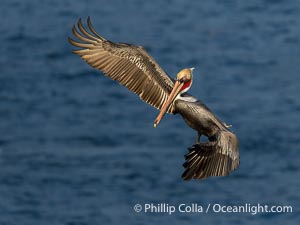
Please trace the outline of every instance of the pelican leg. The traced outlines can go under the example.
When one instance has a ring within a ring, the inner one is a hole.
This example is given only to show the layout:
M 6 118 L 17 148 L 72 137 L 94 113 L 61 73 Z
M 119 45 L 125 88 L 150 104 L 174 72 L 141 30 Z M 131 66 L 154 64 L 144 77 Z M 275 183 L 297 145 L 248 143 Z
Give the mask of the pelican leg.
M 199 145 L 200 143 L 201 134 L 198 132 L 196 141 L 196 145 Z

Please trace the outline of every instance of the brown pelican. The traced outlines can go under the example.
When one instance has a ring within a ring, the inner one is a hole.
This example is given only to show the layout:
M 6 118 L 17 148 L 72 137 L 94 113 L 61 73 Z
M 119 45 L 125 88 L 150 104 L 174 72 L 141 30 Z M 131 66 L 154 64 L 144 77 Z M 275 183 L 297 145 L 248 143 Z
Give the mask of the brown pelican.
M 72 31 L 79 41 L 75 41 L 69 37 L 69 42 L 80 49 L 72 51 L 77 54 L 91 66 L 100 70 L 110 78 L 117 81 L 139 96 L 145 102 L 160 110 L 160 112 L 154 122 L 154 128 L 158 125 L 166 112 L 172 114 L 180 114 L 186 123 L 197 132 L 196 144 L 189 148 L 189 152 L 185 156 L 186 162 L 182 165 L 186 168 L 182 176 L 184 180 L 195 179 L 202 179 L 211 176 L 226 176 L 238 167 L 239 163 L 238 141 L 234 133 L 229 130 L 227 125 L 219 119 L 214 114 L 208 107 L 192 96 L 186 93 L 192 84 L 192 76 L 193 68 L 187 68 L 180 71 L 177 75 L 175 80 L 171 79 L 159 65 L 146 51 L 143 47 L 124 43 L 115 43 L 105 39 L 98 34 L 91 23 L 90 18 L 87 18 L 87 24 L 90 31 L 86 30 L 79 19 L 78 24 L 78 30 L 74 25 Z M 205 135 L 209 140 L 200 144 L 200 136 Z

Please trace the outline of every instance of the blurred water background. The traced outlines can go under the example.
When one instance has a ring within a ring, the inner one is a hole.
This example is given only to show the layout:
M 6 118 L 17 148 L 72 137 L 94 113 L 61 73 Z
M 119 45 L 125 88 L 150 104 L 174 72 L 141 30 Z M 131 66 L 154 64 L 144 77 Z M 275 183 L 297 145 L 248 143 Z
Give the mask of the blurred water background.
M 0 8 L 1 21 L 0 32 L 1 49 L 0 64 L 0 225 L 36 225 L 155 224 L 300 224 L 299 206 L 299 168 L 300 58 L 300 1 L 287 0 L 227 1 L 216 0 L 192 1 L 171 0 L 167 1 L 91 0 L 82 1 L 60 0 L 21 1 L 15 0 L 2 0 Z M 186 182 L 181 179 L 183 156 L 194 142 L 196 133 L 185 125 L 180 116 L 166 116 L 158 128 L 153 129 L 153 121 L 159 112 L 139 100 L 136 96 L 90 67 L 77 56 L 71 53 L 72 48 L 67 41 L 73 24 L 81 17 L 84 22 L 87 16 L 91 17 L 96 30 L 109 40 L 143 45 L 173 78 L 181 68 L 196 66 L 193 85 L 189 92 L 205 103 L 227 124 L 231 124 L 240 141 L 241 166 L 228 177 Z M 293 206 L 293 213 L 262 213 L 255 215 L 247 213 L 218 213 L 198 214 L 176 213 L 172 215 L 161 213 L 134 213 L 133 206 L 137 203 L 167 203 L 171 205 L 195 203 L 201 204 L 218 203 L 226 205 L 261 204 Z

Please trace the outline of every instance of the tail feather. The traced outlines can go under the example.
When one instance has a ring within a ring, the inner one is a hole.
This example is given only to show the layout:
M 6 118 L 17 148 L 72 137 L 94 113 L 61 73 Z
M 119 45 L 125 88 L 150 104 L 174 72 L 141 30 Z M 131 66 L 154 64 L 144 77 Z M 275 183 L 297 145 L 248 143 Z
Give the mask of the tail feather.
M 231 172 L 236 169 L 239 165 L 239 161 L 238 142 L 236 136 L 232 132 L 228 131 L 220 131 L 215 135 L 215 140 L 195 145 L 189 148 L 189 152 L 185 156 L 186 161 L 183 165 L 186 169 L 182 175 L 182 178 L 186 180 L 193 179 L 202 179 L 206 178 L 210 176 L 227 176 Z

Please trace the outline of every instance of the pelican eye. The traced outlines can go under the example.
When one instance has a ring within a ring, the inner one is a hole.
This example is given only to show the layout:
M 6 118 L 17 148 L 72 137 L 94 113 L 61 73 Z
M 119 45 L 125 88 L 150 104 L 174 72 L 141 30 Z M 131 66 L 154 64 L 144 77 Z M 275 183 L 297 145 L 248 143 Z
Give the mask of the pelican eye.
M 187 75 L 185 75 L 181 78 L 177 80 L 181 83 L 185 83 L 188 82 Z
M 180 78 L 180 82 L 185 84 L 186 82 L 187 84 L 190 80 L 185 77 L 181 79 Z

